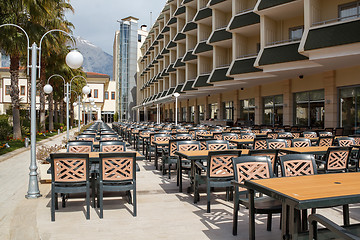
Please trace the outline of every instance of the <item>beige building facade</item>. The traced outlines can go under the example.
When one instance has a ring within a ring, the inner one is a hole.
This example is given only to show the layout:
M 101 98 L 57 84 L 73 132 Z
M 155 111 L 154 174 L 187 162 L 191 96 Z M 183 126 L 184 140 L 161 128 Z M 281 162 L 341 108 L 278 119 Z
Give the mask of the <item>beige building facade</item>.
M 180 93 L 178 108 L 178 118 L 182 121 L 198 123 L 209 120 L 225 121 L 230 124 L 275 126 L 284 125 L 312 128 L 343 127 L 349 132 L 355 132 L 360 126 L 360 35 L 357 30 L 360 23 L 359 1 L 333 0 L 284 0 L 278 1 L 258 0 L 168 0 L 141 49 L 144 56 L 141 60 L 138 82 L 138 92 L 141 102 L 133 111 L 144 111 L 148 120 L 155 120 L 159 103 L 162 121 L 174 121 L 175 115 L 174 92 Z

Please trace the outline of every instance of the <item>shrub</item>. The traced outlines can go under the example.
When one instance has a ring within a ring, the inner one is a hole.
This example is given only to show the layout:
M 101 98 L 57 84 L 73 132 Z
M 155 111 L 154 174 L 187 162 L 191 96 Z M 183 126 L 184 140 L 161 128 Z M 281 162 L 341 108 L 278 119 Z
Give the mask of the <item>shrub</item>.
M 1 115 L 0 118 L 0 140 L 4 140 L 7 139 L 12 131 L 12 127 L 10 125 L 8 121 L 8 116 L 6 115 Z
M 114 117 L 114 122 L 118 122 L 118 117 L 119 119 L 118 112 L 115 112 Z

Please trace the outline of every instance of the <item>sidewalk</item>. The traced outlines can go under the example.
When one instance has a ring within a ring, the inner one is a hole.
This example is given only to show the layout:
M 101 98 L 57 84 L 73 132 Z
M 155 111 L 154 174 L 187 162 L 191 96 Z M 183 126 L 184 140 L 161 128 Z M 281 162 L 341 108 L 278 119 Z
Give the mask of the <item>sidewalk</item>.
M 104 219 L 99 219 L 98 210 L 91 207 L 90 220 L 85 220 L 85 205 L 84 198 L 70 199 L 67 203 L 66 209 L 61 207 L 61 201 L 59 201 L 59 209 L 56 213 L 56 222 L 50 222 L 50 184 L 41 184 L 40 189 L 42 197 L 38 199 L 28 200 L 24 197 L 27 191 L 30 150 L 0 162 L 0 181 L 2 185 L 0 192 L 0 239 L 97 239 L 182 239 L 239 239 L 243 240 L 248 239 L 248 210 L 242 207 L 239 214 L 238 229 L 238 236 L 232 236 L 232 226 L 233 206 L 232 202 L 227 202 L 223 193 L 212 193 L 211 213 L 206 213 L 206 199 L 205 188 L 201 185 L 201 196 L 199 204 L 193 204 L 193 196 L 185 192 L 179 194 L 176 185 L 176 175 L 172 174 L 171 180 L 154 169 L 153 162 L 139 161 L 141 171 L 137 173 L 138 217 L 132 217 L 132 205 L 127 204 L 123 197 L 109 198 L 104 199 Z M 256 215 L 256 239 L 280 239 L 281 232 L 279 228 L 280 215 L 273 215 L 272 232 L 266 232 L 266 215 Z M 335 209 L 321 209 L 316 211 L 342 224 L 342 212 L 340 207 Z M 360 220 L 358 205 L 351 205 L 350 217 Z M 63 135 L 53 139 L 45 144 L 55 144 L 61 142 Z M 184 190 L 190 182 L 184 179 Z M 356 219 L 350 222 L 355 223 Z

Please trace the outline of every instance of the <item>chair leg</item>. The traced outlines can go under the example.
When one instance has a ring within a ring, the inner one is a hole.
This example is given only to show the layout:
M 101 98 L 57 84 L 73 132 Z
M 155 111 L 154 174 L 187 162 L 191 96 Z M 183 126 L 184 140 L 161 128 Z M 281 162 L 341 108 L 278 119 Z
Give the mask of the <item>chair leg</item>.
M 211 209 L 210 211 L 210 201 L 211 197 L 210 193 L 211 194 L 209 181 L 208 180 L 206 184 L 207 186 L 207 213 L 210 213 Z
M 89 220 L 90 218 L 90 184 L 88 181 L 86 184 L 86 209 L 87 207 L 86 219 Z
M 238 219 L 239 203 L 239 194 L 237 190 L 235 193 L 234 205 L 233 212 L 233 233 L 232 233 L 235 237 L 237 234 L 237 229 Z
M 51 221 L 55 221 L 55 205 L 56 203 L 55 198 L 57 194 L 55 192 L 53 188 L 52 187 L 51 194 Z
M 301 223 L 302 227 L 302 231 L 306 231 L 308 229 L 307 218 L 307 209 L 303 209 L 302 212 L 302 225 Z
M 136 217 L 137 215 L 137 206 L 136 191 L 136 182 L 134 182 L 133 185 L 134 185 L 133 190 L 133 216 Z
M 272 215 L 273 214 L 269 213 L 267 215 L 267 231 L 271 231 L 272 223 Z
M 55 210 L 58 210 L 58 195 L 59 194 L 55 193 Z
M 100 199 L 99 204 L 100 202 L 100 217 L 102 220 L 103 216 L 103 185 L 101 180 L 99 188 L 100 192 L 99 190 Z
M 127 191 L 126 192 L 127 199 L 129 204 L 132 204 L 132 198 L 131 191 L 129 190 Z
M 343 205 L 343 222 L 344 226 L 346 226 L 350 225 L 349 210 L 349 205 L 347 204 L 345 205 Z

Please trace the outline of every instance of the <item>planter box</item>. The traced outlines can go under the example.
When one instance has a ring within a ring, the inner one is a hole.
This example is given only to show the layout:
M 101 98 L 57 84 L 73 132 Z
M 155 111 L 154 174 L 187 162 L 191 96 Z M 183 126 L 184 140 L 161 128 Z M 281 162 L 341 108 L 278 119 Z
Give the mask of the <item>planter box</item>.
M 38 170 L 40 178 L 40 182 L 43 183 L 47 183 L 51 182 L 51 174 L 47 172 L 51 165 L 49 164 L 40 164 L 42 163 L 38 164 Z

